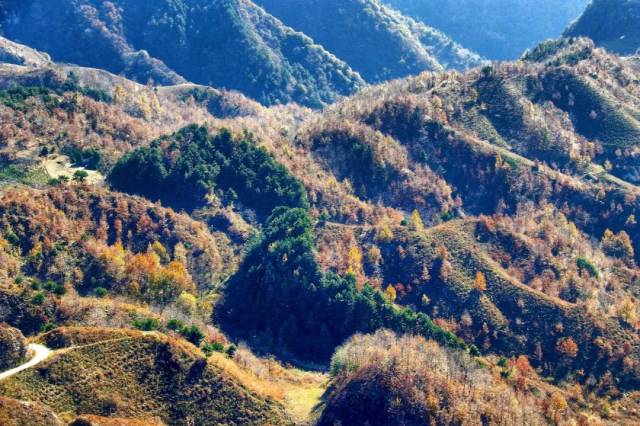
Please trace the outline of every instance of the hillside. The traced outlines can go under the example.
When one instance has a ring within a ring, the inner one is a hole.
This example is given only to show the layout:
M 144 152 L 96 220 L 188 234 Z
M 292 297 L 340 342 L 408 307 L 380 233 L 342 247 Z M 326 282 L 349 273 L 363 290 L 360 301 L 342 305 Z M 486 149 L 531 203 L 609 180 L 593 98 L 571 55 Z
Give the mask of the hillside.
M 444 34 L 417 22 L 385 6 L 377 0 L 360 1 L 356 0 L 341 1 L 273 0 L 259 0 L 255 1 L 287 25 L 308 35 L 348 64 L 366 80 L 375 83 L 418 73 L 425 70 L 462 69 L 478 65 L 482 62 L 478 56 L 456 44 Z
M 437 0 L 433 1 L 413 0 L 382 0 L 388 5 L 429 26 L 436 28 L 464 46 L 491 60 L 512 60 L 518 58 L 526 50 L 547 39 L 558 37 L 570 22 L 581 14 L 589 0 L 484 0 L 480 1 L 460 0 Z
M 0 65 L 0 319 L 3 341 L 15 351 L 6 368 L 24 361 L 24 344 L 39 343 L 54 351 L 44 362 L 0 382 L 0 421 L 13 409 L 20 422 L 29 409 L 49 423 L 110 425 L 171 424 L 518 424 L 637 424 L 640 411 L 640 167 L 640 70 L 636 57 L 621 58 L 586 39 L 573 37 L 540 43 L 516 61 L 451 71 L 434 70 L 374 85 L 317 110 L 294 104 L 265 106 L 237 92 L 194 83 L 167 85 L 142 84 L 105 70 L 58 63 L 30 47 L 0 40 L 8 54 Z M 403 29 L 411 22 L 374 2 L 341 2 L 373 27 L 390 44 L 417 40 Z M 166 6 L 183 7 L 187 2 L 119 2 L 115 15 L 127 42 L 139 49 L 130 21 L 153 22 L 164 31 L 170 20 L 152 15 Z M 277 20 L 250 2 L 226 1 L 253 32 Z M 178 16 L 198 23 L 221 11 L 223 2 L 193 1 Z M 57 5 L 89 5 L 88 0 L 60 1 Z M 199 34 L 196 27 L 185 27 L 186 41 Z M 345 15 L 334 21 L 353 34 Z M 221 40 L 239 41 L 235 31 Z M 172 53 L 194 52 L 174 45 Z
M 582 15 L 566 29 L 565 36 L 582 36 L 591 38 L 596 44 L 609 50 L 624 55 L 632 55 L 640 49 L 640 3 L 636 0 L 594 0 L 588 6 Z
M 347 226 L 329 223 L 319 229 L 316 238 L 321 264 L 335 271 L 353 270 L 390 291 L 398 302 L 428 314 L 435 322 L 485 351 L 508 355 L 527 353 L 533 364 L 557 377 L 602 368 L 620 372 L 619 360 L 628 355 L 629 367 L 638 354 L 604 355 L 602 344 L 633 348 L 638 337 L 636 327 L 637 311 L 633 287 L 637 271 L 637 183 L 631 170 L 637 140 L 635 69 L 584 40 L 543 44 L 523 61 L 459 74 L 429 74 L 372 88 L 329 109 L 322 118 L 302 126 L 294 143 L 314 156 L 324 168 L 353 183 L 354 192 L 365 199 L 407 212 L 400 228 L 393 216 L 374 219 L 375 226 Z M 465 230 L 476 226 L 470 215 L 487 215 L 490 231 L 507 216 L 514 219 L 507 237 Z M 408 190 L 420 170 L 422 188 L 429 183 L 433 196 L 405 197 L 392 191 L 396 184 Z M 563 358 L 554 348 L 562 352 L 569 336 L 579 349 L 576 357 Z M 637 370 L 625 369 L 618 379 L 633 388 L 637 385 Z M 360 253 L 363 269 L 353 269 L 351 253 Z M 534 206 L 550 210 L 547 219 L 536 218 Z M 473 290 L 478 273 L 487 284 L 486 290 Z M 341 161 L 355 155 L 357 167 L 345 169 Z M 542 312 L 548 312 L 550 325 L 546 330 L 538 320 Z M 488 237 L 493 244 L 475 245 Z M 425 243 L 415 235 L 425 232 Z M 465 222 L 450 221 L 456 217 L 465 218 Z M 536 351 L 537 339 L 544 350 Z
M 163 335 L 114 331 L 109 338 L 68 348 L 64 346 L 55 346 L 59 351 L 35 370 L 24 372 L 0 384 L 1 392 L 11 397 L 42 402 L 64 416 L 86 414 L 147 420 L 161 419 L 166 425 L 192 421 L 198 424 L 287 424 L 282 406 L 241 383 L 214 361 L 208 361 L 194 347 Z M 74 333 L 91 335 L 95 331 L 69 330 Z M 46 342 L 56 337 L 52 335 L 44 336 Z
M 8 14 L 12 17 L 2 25 L 5 36 L 48 53 L 57 61 L 104 69 L 117 74 L 121 73 L 144 84 L 149 80 L 162 84 L 174 84 L 188 81 L 239 91 L 266 104 L 294 102 L 318 107 L 357 90 L 362 84 L 361 78 L 346 65 L 305 36 L 290 29 L 248 0 L 184 1 L 177 2 L 162 0 L 142 3 L 123 0 L 106 3 L 95 0 L 58 0 L 53 1 L 11 2 Z M 244 61 L 231 60 L 242 56 Z M 168 14 L 172 19 L 161 19 Z

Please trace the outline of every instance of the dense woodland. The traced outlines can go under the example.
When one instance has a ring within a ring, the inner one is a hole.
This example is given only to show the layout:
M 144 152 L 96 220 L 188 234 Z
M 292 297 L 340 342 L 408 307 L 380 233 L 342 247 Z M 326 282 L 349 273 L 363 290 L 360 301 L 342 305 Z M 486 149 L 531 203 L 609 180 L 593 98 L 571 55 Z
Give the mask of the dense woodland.
M 637 424 L 640 407 L 640 232 L 639 217 L 640 69 L 637 58 L 616 56 L 591 39 L 570 37 L 542 42 L 511 63 L 483 63 L 466 50 L 476 68 L 445 58 L 463 51 L 440 33 L 431 45 L 429 28 L 376 1 L 344 2 L 334 22 L 357 39 L 353 43 L 323 30 L 327 11 L 320 2 L 305 3 L 319 17 L 312 22 L 291 14 L 298 2 L 165 0 L 147 2 L 38 1 L 2 4 L 3 33 L 33 47 L 0 38 L 0 183 L 0 352 L 0 370 L 12 368 L 28 359 L 27 344 L 40 343 L 53 351 L 43 363 L 0 382 L 0 423 L 61 425 L 222 424 L 549 424 L 562 425 Z M 374 34 L 385 54 L 403 52 L 406 63 L 381 54 L 372 61 L 352 55 L 363 40 L 359 32 Z M 44 38 L 32 28 L 60 31 L 70 24 L 81 45 L 69 50 L 62 39 Z M 226 60 L 222 70 L 212 60 L 240 46 L 250 54 L 246 62 Z M 231 27 L 215 34 L 202 30 L 213 21 Z M 236 78 L 234 86 L 213 78 L 213 73 Z M 66 60 L 107 70 L 57 63 Z

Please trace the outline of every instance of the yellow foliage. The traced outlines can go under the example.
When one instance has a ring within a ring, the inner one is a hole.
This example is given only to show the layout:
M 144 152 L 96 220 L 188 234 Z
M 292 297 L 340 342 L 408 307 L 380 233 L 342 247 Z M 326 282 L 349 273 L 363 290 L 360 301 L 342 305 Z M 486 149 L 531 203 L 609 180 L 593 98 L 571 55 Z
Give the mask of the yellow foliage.
M 417 231 L 419 232 L 424 231 L 424 223 L 418 210 L 417 209 L 413 211 L 409 220 L 409 225 L 412 230 Z
M 375 245 L 374 245 L 368 250 L 367 255 L 367 262 L 372 265 L 377 265 L 381 262 L 382 258 L 381 252 L 379 247 Z
M 348 265 L 347 272 L 358 276 L 363 274 L 362 260 L 364 258 L 360 249 L 357 245 L 352 245 L 348 252 Z
M 121 85 L 116 85 L 114 92 L 114 102 L 117 104 L 122 104 L 125 102 L 126 98 L 126 92 L 125 88 Z
M 389 225 L 389 224 L 385 222 L 379 228 L 377 234 L 377 240 L 380 242 L 385 243 L 389 243 L 393 240 L 394 236 L 393 231 Z
M 162 263 L 166 263 L 169 262 L 170 258 L 169 254 L 165 247 L 158 241 L 155 241 L 149 248 L 159 256 Z
M 179 308 L 187 315 L 192 315 L 195 311 L 197 307 L 197 298 L 191 294 L 186 292 L 182 292 L 178 298 L 176 303 Z
M 485 274 L 482 272 L 478 271 L 475 278 L 473 285 L 473 288 L 481 293 L 486 291 L 487 289 L 487 284 Z
M 385 294 L 387 298 L 390 302 L 395 302 L 397 295 L 396 289 L 391 285 L 390 285 L 386 288 L 385 293 Z
M 619 316 L 623 321 L 632 326 L 636 325 L 638 321 L 638 317 L 635 305 L 633 301 L 630 297 L 626 297 L 622 303 L 618 311 Z

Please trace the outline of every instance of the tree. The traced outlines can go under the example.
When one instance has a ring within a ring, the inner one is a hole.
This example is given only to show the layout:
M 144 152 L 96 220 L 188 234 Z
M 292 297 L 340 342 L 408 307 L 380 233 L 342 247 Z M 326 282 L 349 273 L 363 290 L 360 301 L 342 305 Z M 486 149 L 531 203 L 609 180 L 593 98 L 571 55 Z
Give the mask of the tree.
M 124 103 L 126 99 L 127 94 L 126 90 L 123 86 L 118 84 L 115 88 L 114 91 L 114 102 L 119 105 Z
M 196 325 L 190 325 L 192 326 L 185 327 L 180 331 L 181 335 L 190 342 L 196 346 L 199 346 L 204 339 L 205 335 Z
M 605 253 L 610 256 L 625 259 L 633 259 L 634 255 L 634 249 L 630 237 L 625 231 L 621 231 L 617 234 L 614 234 L 611 230 L 607 229 L 604 234 L 602 241 L 602 248 Z
M 379 265 L 382 260 L 382 256 L 381 251 L 379 247 L 375 245 L 372 245 L 368 251 L 367 254 L 367 261 L 371 266 L 375 266 Z
M 393 241 L 394 235 L 393 231 L 390 226 L 387 222 L 384 222 L 379 228 L 377 232 L 377 241 L 381 242 L 382 243 L 389 243 Z
M 350 247 L 348 252 L 347 259 L 348 266 L 346 272 L 352 274 L 358 278 L 364 275 L 362 263 L 363 256 L 361 251 L 359 247 L 355 244 Z
M 487 285 L 486 278 L 484 273 L 480 271 L 478 271 L 474 280 L 473 287 L 477 292 L 484 293 L 487 289 Z
M 420 232 L 424 231 L 424 223 L 422 219 L 420 214 L 416 208 L 412 213 L 410 218 L 409 221 L 409 226 L 413 231 Z
M 574 359 L 577 355 L 579 350 L 577 345 L 571 336 L 565 338 L 561 338 L 557 340 L 556 346 L 556 350 L 561 354 Z
M 85 182 L 89 175 L 88 174 L 85 170 L 78 170 L 74 172 L 73 176 L 73 180 L 77 182 L 81 182 L 81 183 Z
M 388 300 L 393 303 L 396 300 L 397 294 L 396 290 L 394 286 L 390 284 L 391 285 L 388 285 L 385 291 L 385 294 Z

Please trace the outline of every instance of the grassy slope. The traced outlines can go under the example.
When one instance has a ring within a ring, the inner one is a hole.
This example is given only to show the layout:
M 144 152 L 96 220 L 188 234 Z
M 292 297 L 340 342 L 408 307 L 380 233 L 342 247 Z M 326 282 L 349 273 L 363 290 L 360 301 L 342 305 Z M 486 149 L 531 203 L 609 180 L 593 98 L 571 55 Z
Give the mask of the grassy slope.
M 190 418 L 198 424 L 284 424 L 286 420 L 282 406 L 267 399 L 236 381 L 233 377 L 228 375 L 214 362 L 207 362 L 200 352 L 190 345 L 162 335 L 127 332 L 111 332 L 108 340 L 101 340 L 107 336 L 99 336 L 96 343 L 63 349 L 37 368 L 23 373 L 1 384 L 2 393 L 20 399 L 39 401 L 51 407 L 58 413 L 93 414 L 143 419 L 158 417 L 170 424 L 177 424 Z

